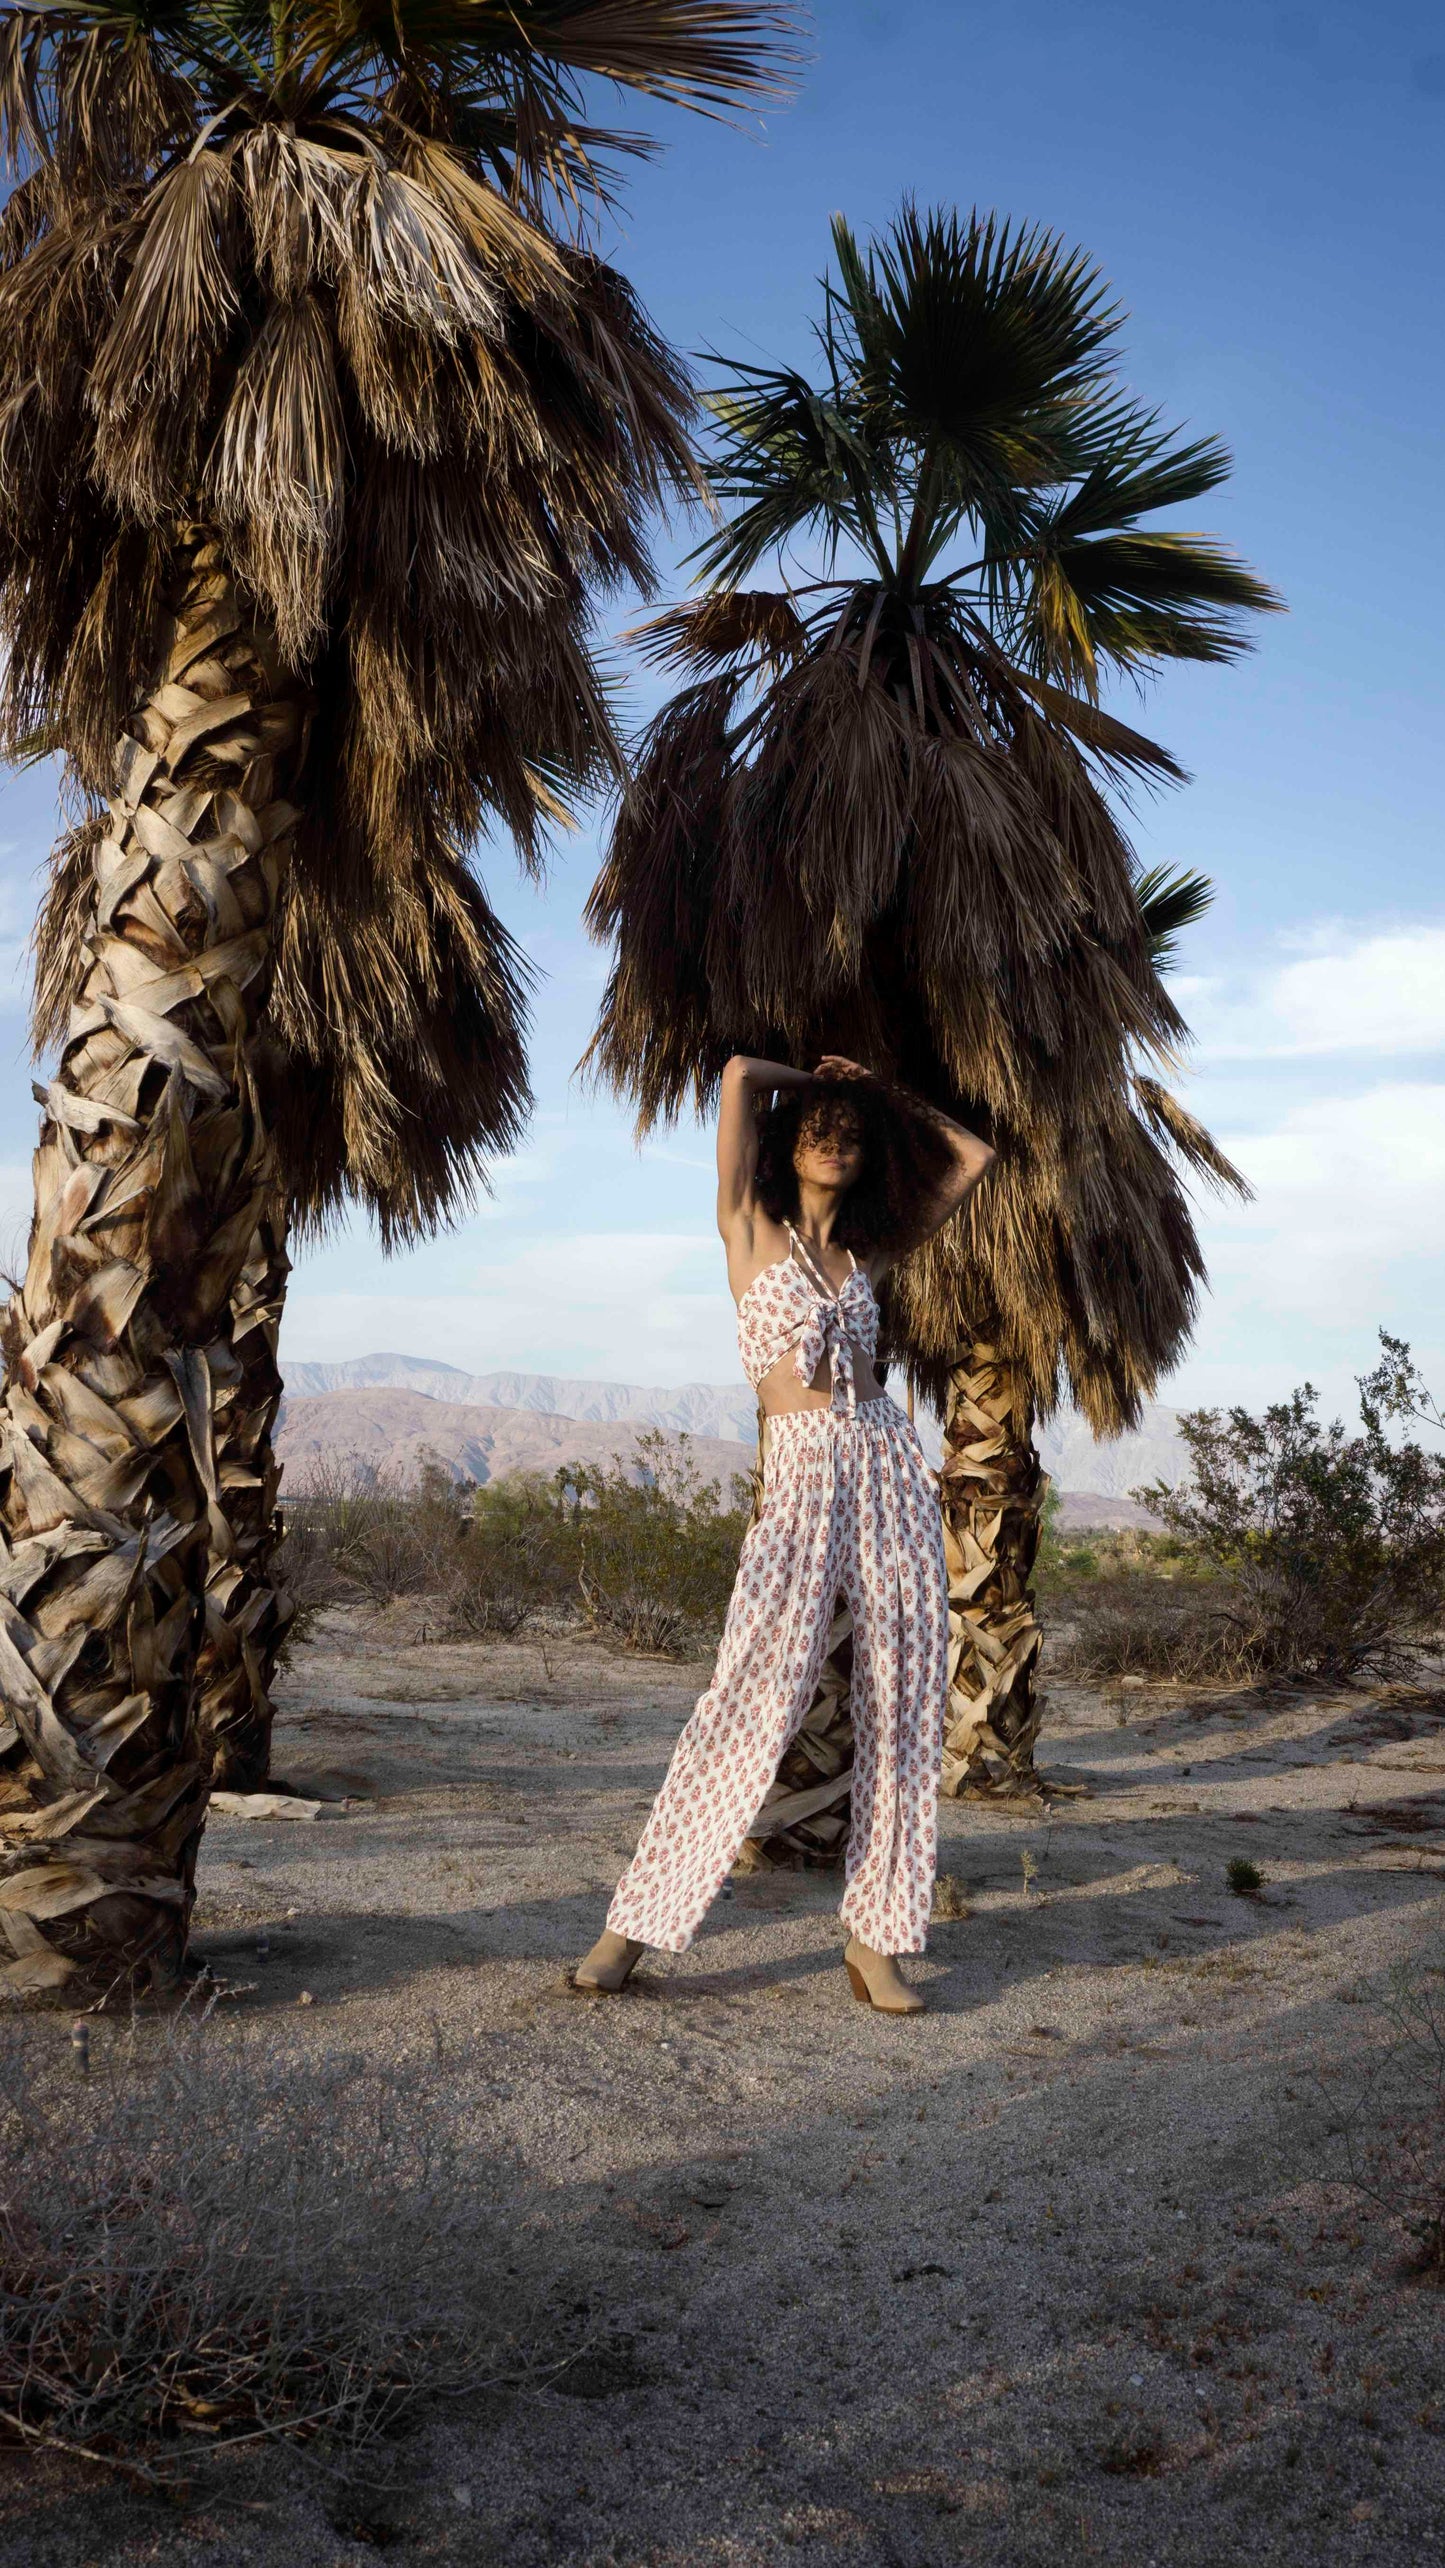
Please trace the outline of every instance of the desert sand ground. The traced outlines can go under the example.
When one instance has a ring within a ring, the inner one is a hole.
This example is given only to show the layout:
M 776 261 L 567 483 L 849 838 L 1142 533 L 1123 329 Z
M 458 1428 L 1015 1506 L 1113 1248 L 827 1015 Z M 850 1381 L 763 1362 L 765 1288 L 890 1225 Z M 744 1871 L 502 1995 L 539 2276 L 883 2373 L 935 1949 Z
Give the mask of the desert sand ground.
M 588 1942 L 705 1669 L 618 1657 L 570 1639 L 456 1647 L 331 1615 L 287 1678 L 275 1764 L 288 1783 L 332 1796 L 314 1824 L 212 1819 L 203 1846 L 197 1940 L 219 1973 L 248 1984 L 234 2017 L 320 2051 L 360 2049 L 397 2076 L 443 2061 L 453 2109 L 484 2153 L 476 2216 L 491 2236 L 499 2313 L 517 2311 L 534 2374 L 410 2438 L 382 2492 L 339 2495 L 283 2461 L 259 2494 L 180 2509 L 56 2464 L 0 2471 L 0 2556 L 20 2568 L 213 2560 L 336 2568 L 377 2554 L 523 2568 L 911 2568 L 958 2562 L 1214 2568 L 1227 2561 L 1418 2566 L 1445 2545 L 1445 2307 L 1409 2274 L 1387 2226 L 1319 2182 L 1313 2074 L 1380 2033 L 1363 1989 L 1400 1956 L 1440 1954 L 1445 1831 L 1445 1704 L 1384 1707 L 1359 1694 L 1281 1703 L 1054 1688 L 1042 1765 L 1090 1791 L 1031 1810 L 945 1804 L 941 1861 L 972 1913 L 936 1927 L 921 2020 L 885 2021 L 850 2000 L 829 1879 L 774 1873 L 733 1883 L 688 1956 L 651 1959 L 623 1999 L 585 2002 L 564 1975 Z M 1244 1853 L 1266 1876 L 1259 1900 L 1230 1896 L 1224 1866 Z M 37 2019 L 35 2041 L 63 2041 L 65 2022 Z

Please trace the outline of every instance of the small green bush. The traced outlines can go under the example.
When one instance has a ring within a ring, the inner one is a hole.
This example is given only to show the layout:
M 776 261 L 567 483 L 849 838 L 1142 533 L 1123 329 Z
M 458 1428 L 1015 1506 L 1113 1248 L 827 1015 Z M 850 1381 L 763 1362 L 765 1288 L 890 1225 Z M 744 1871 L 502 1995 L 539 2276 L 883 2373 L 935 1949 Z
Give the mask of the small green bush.
M 1263 1875 L 1255 1864 L 1248 1859 L 1236 1857 L 1227 1864 L 1226 1878 L 1230 1892 L 1242 1897 L 1256 1895 L 1263 1886 Z
M 1445 1606 L 1445 1454 L 1399 1431 L 1412 1420 L 1437 1429 L 1445 1423 L 1402 1342 L 1381 1331 L 1382 1360 L 1359 1384 L 1361 1432 L 1351 1434 L 1340 1421 L 1322 1425 L 1310 1384 L 1257 1417 L 1242 1409 L 1188 1412 L 1179 1422 L 1192 1465 L 1192 1483 L 1181 1490 L 1157 1484 L 1133 1493 L 1229 1583 L 1228 1616 L 1237 1628 L 1240 1650 L 1263 1675 L 1339 1678 L 1400 1672 L 1438 1635 Z
M 1180 1582 L 1214 1581 L 1219 1575 L 1215 1565 L 1173 1532 L 1139 1527 L 1082 1527 L 1072 1532 L 1057 1528 L 1058 1498 L 1052 1490 L 1046 1503 L 1044 1529 L 1036 1559 L 1037 1584 L 1046 1594 L 1070 1594 L 1079 1587 L 1125 1580 L 1171 1585 Z
M 551 1476 L 517 1475 L 480 1488 L 430 1461 L 412 1483 L 356 1464 L 319 1466 L 285 1509 L 281 1576 L 298 1609 L 291 1639 L 302 1637 L 324 1606 L 354 1599 L 385 1607 L 400 1598 L 426 1599 L 431 1628 L 458 1636 L 505 1637 L 543 1609 L 576 1614 L 627 1649 L 671 1654 L 700 1643 L 721 1628 L 751 1501 L 750 1486 L 739 1479 L 726 1502 L 716 1485 L 703 1480 L 683 1439 L 652 1431 L 638 1434 L 633 1455 L 600 1465 L 562 1467 Z
M 752 1499 L 748 1483 L 736 1479 L 727 1505 L 716 1483 L 703 1482 L 685 1437 L 675 1441 L 655 1430 L 637 1435 L 635 1461 L 560 1470 L 555 1476 L 563 1553 L 589 1621 L 627 1647 L 652 1652 L 675 1652 L 690 1638 L 719 1629 L 736 1574 L 738 1554 Z

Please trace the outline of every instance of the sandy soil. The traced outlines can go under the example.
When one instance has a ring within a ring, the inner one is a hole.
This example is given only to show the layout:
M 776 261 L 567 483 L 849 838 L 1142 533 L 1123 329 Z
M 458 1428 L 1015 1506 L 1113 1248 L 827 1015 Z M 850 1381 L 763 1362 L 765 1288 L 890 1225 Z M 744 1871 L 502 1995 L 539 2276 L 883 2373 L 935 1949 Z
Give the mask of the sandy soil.
M 536 2377 L 412 2438 L 381 2492 L 336 2492 L 281 2463 L 259 2499 L 179 2510 L 49 2464 L 0 2471 L 0 2557 L 20 2568 L 216 2560 L 324 2568 L 396 2555 L 518 2568 L 871 2568 L 964 2562 L 1217 2568 L 1221 2560 L 1415 2567 L 1445 2542 L 1445 2311 L 1382 2224 L 1319 2183 L 1313 2072 L 1380 2035 L 1362 1988 L 1400 1957 L 1444 1952 L 1445 1704 L 1383 1707 L 1357 1695 L 1279 1705 L 1056 1689 L 1043 1760 L 1053 1779 L 1091 1788 L 1032 1811 L 945 1805 L 942 1863 L 972 1913 L 936 1927 L 922 2020 L 890 2023 L 851 2002 L 829 1880 L 777 1873 L 731 1884 L 690 1955 L 652 1960 L 620 2001 L 585 2002 L 567 1989 L 705 1670 L 614 1657 L 574 1642 L 438 1646 L 330 1617 L 288 1680 L 275 1764 L 286 1781 L 333 1796 L 315 1824 L 213 1820 L 203 1846 L 198 1940 L 218 1971 L 257 1987 L 236 2009 L 315 2050 L 361 2050 L 396 2075 L 443 2060 L 458 2121 L 486 2150 L 477 2210 L 494 2243 L 498 2313 L 522 2312 Z M 1259 1900 L 1230 1896 L 1224 1866 L 1244 1853 L 1266 1876 Z

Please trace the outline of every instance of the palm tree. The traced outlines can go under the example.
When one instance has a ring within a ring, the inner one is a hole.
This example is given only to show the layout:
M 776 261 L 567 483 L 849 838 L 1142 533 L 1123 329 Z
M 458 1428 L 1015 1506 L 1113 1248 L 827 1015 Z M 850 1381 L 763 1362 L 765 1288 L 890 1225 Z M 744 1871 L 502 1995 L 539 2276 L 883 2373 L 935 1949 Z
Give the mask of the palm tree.
M 1226 660 L 1245 646 L 1244 617 L 1277 601 L 1217 540 L 1142 524 L 1215 488 L 1229 464 L 1217 440 L 1179 441 L 1118 388 L 1118 313 L 1088 261 L 1040 232 L 908 208 L 868 254 L 835 222 L 836 281 L 825 281 L 817 372 L 737 365 L 718 392 L 715 485 L 732 508 L 699 552 L 705 592 L 642 628 L 650 656 L 688 679 L 651 723 L 620 807 L 589 917 L 617 951 L 590 1060 L 651 1121 L 710 1103 L 729 1052 L 846 1053 L 900 1077 L 994 1141 L 1000 1164 L 957 1223 L 897 1272 L 887 1301 L 887 1348 L 945 1415 L 943 1489 L 957 1651 L 945 1783 L 1031 1784 L 1039 1634 L 1028 1586 L 1045 1488 L 1032 1431 L 1067 1389 L 1098 1433 L 1126 1428 L 1186 1338 L 1203 1269 L 1179 1164 L 1231 1185 L 1236 1175 L 1149 1068 L 1169 1061 L 1186 1031 L 1158 972 L 1138 869 L 1105 787 L 1180 777 L 1169 754 L 1100 707 L 1102 678 L 1180 658 Z M 778 1785 L 811 1797 L 793 1852 L 827 1853 L 847 1775 L 827 1720 Z M 768 559 L 778 566 L 771 587 L 745 586 Z
M 63 1035 L 44 1103 L 28 1270 L 5 1315 L 0 1914 L 15 1989 L 132 1990 L 180 1967 L 207 1781 L 195 1700 L 206 1582 L 245 1566 L 269 1514 L 268 1436 L 289 1191 L 329 1183 L 438 1209 L 449 1177 L 510 1140 L 526 1107 L 518 965 L 464 867 L 483 827 L 499 822 L 534 859 L 547 823 L 616 763 L 608 707 L 585 643 L 591 600 L 614 579 L 646 580 L 645 513 L 692 481 L 686 380 L 621 279 L 549 210 L 609 187 L 608 138 L 582 121 L 586 75 L 715 112 L 768 91 L 786 14 L 734 0 L 388 0 L 388 6 L 136 5 L 64 0 L 0 17 L 0 126 L 21 173 L 0 225 L 0 750 L 53 739 L 89 813 L 50 932 Z M 439 1138 L 410 1117 L 455 1072 L 463 1099 Z M 450 1047 L 436 1045 L 446 974 L 465 984 L 467 1013 Z M 338 1062 L 317 1134 L 304 1069 L 329 1048 Z M 404 974 L 435 948 L 430 996 Z M 217 1451 L 218 1394 L 233 1411 Z

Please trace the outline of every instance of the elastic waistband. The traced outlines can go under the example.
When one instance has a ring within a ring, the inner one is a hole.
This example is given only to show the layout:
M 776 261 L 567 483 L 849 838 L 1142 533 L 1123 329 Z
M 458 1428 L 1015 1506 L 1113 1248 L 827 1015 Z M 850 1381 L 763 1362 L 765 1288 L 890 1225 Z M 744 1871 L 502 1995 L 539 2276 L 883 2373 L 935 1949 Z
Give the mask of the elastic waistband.
M 854 1412 L 823 1408 L 804 1408 L 770 1416 L 767 1421 L 767 1442 L 769 1450 L 775 1449 L 781 1439 L 791 1441 L 810 1437 L 820 1440 L 857 1435 L 890 1435 L 902 1430 L 906 1436 L 916 1442 L 916 1433 L 905 1412 L 886 1394 L 875 1399 L 859 1402 Z

